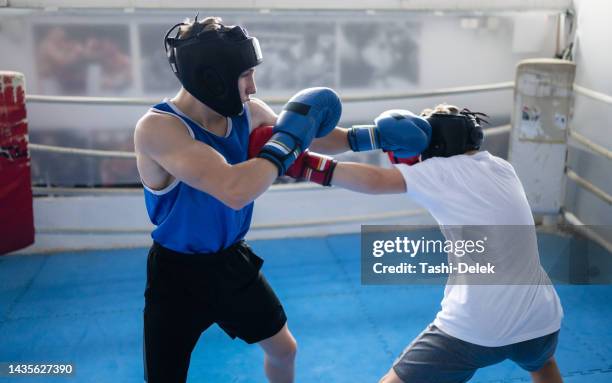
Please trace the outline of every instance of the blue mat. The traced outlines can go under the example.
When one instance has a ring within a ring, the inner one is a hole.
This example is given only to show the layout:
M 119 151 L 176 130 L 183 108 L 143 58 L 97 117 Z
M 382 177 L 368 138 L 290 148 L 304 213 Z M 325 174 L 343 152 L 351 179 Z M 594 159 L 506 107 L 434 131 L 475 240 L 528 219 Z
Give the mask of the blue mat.
M 144 300 L 146 249 L 80 252 L 45 255 L 10 256 L 0 257 L 0 362 L 24 363 L 69 362 L 75 366 L 75 377 L 42 377 L 0 378 L 0 382 L 141 382 L 143 378 L 142 353 L 142 312 Z M 265 259 L 264 272 L 283 303 L 289 318 L 289 326 L 298 341 L 297 382 L 376 382 L 389 368 L 395 357 L 436 315 L 443 292 L 443 286 L 362 286 L 360 282 L 359 235 L 338 235 L 318 238 L 251 241 L 257 253 Z M 575 286 L 558 286 L 565 312 L 557 358 L 566 382 L 612 382 L 612 332 L 610 328 L 612 313 L 612 286 Z M 188 381 L 223 382 L 264 382 L 263 355 L 258 346 L 250 346 L 238 340 L 232 341 L 218 327 L 214 326 L 203 334 L 193 354 Z M 529 381 L 529 375 L 509 361 L 479 371 L 471 382 L 506 382 Z M 541 243 L 552 245 L 564 239 L 542 233 Z

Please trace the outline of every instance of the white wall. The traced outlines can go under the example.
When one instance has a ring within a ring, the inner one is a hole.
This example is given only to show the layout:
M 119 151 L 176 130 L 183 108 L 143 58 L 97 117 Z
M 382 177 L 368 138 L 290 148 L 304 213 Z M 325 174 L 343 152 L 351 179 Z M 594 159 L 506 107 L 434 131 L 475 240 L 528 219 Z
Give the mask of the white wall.
M 280 24 L 279 34 L 291 32 L 282 29 L 287 20 L 323 21 L 336 25 L 351 22 L 373 23 L 406 21 L 415 27 L 419 77 L 416 83 L 400 89 L 371 88 L 365 89 L 338 89 L 343 95 L 356 92 L 380 94 L 390 91 L 412 91 L 512 81 L 516 63 L 527 57 L 550 57 L 554 54 L 557 10 L 521 12 L 510 11 L 489 13 L 466 11 L 470 7 L 461 6 L 462 12 L 365 12 L 351 11 L 318 13 L 308 10 L 299 15 L 278 10 L 272 13 L 242 12 L 227 13 L 226 20 L 236 22 Z M 0 9 L 0 50 L 11 54 L 0 56 L 0 69 L 22 71 L 26 76 L 27 93 L 41 94 L 42 86 L 38 78 L 33 31 L 37 25 L 108 25 L 131 26 L 129 36 L 134 66 L 139 73 L 138 26 L 153 23 L 167 25 L 185 16 L 186 11 L 169 11 L 165 13 L 137 11 L 131 14 L 119 11 L 78 11 L 68 14 L 62 11 Z M 65 128 L 72 129 L 130 129 L 145 107 L 110 106 L 93 106 L 28 103 L 30 127 L 37 130 Z M 480 94 L 375 102 L 347 103 L 343 117 L 344 121 L 370 121 L 379 111 L 397 107 L 418 110 L 440 101 L 469 105 L 474 109 L 486 110 L 489 115 L 508 115 L 510 110 L 511 92 L 507 90 Z M 121 94 L 90 94 L 94 96 L 130 96 L 163 97 L 172 94 L 147 94 L 139 87 L 140 81 L 152 81 L 143 78 Z M 260 96 L 279 96 L 278 90 L 259 87 Z M 292 92 L 281 90 L 288 97 Z M 563 2 L 549 2 L 557 6 Z M 471 6 L 476 7 L 478 2 L 472 2 Z M 504 9 L 499 4 L 494 9 Z

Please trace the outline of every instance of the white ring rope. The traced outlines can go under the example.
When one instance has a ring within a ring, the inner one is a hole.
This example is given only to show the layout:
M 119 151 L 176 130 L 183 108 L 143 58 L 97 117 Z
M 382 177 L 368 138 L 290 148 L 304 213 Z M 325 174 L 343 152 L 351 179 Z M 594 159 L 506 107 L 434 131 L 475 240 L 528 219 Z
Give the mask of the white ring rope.
M 599 92 L 593 90 L 573 83 L 573 88 L 576 93 L 583 95 L 592 99 L 600 101 L 608 104 L 612 104 L 612 96 Z
M 483 130 L 485 138 L 504 134 L 509 134 L 511 131 L 512 127 L 510 124 L 506 125 L 505 125 L 493 127 L 486 129 Z
M 122 188 L 110 188 L 106 187 L 94 188 L 55 187 L 39 187 L 35 186 L 31 188 L 35 195 L 52 195 L 57 194 L 64 195 L 68 194 L 73 195 L 103 195 L 107 194 L 116 195 L 132 195 L 137 194 L 139 195 L 143 193 L 143 189 L 130 187 Z M 333 190 L 330 188 L 323 188 L 318 184 L 303 182 L 305 183 L 278 184 L 272 185 L 267 192 L 292 192 L 314 190 Z
M 98 188 L 90 187 L 85 188 L 65 187 L 40 187 L 34 186 L 31 188 L 34 195 L 52 195 L 56 194 L 65 195 L 123 195 L 143 194 L 143 188 L 120 188 L 102 187 Z
M 572 228 L 586 236 L 586 237 L 599 244 L 603 247 L 610 253 L 612 253 L 612 244 L 607 239 L 603 237 L 588 226 L 587 226 L 576 216 L 572 213 L 568 211 L 564 210 L 563 212 L 563 216 L 566 221 L 572 225 Z
M 32 152 L 53 153 L 70 154 L 96 157 L 115 158 L 128 158 L 135 159 L 137 155 L 133 152 L 87 149 L 66 147 L 62 147 L 47 145 L 29 143 L 28 146 Z M 511 129 L 511 125 L 504 125 L 502 126 L 494 127 L 484 130 L 485 136 L 486 137 L 509 133 Z
M 118 158 L 122 158 L 135 159 L 137 155 L 133 152 L 102 150 L 87 149 L 66 147 L 62 147 L 47 145 L 29 143 L 28 145 L 29 149 L 35 152 L 57 153 L 66 154 L 73 154 L 80 155 L 97 157 Z
M 122 235 L 134 235 L 151 234 L 151 231 L 155 228 L 152 224 L 149 228 L 91 228 L 75 227 L 39 228 L 35 228 L 35 232 L 38 234 L 52 234 L 54 235 L 65 234 L 84 235 L 82 234 Z
M 160 98 L 114 97 L 100 97 L 78 96 L 66 96 L 44 95 L 30 95 L 26 95 L 26 101 L 29 103 L 40 103 L 63 104 L 88 104 L 103 105 L 140 106 L 144 105 L 149 106 L 154 105 L 160 102 Z
M 358 102 L 388 100 L 427 97 L 494 91 L 513 89 L 514 85 L 513 81 L 471 86 L 444 88 L 422 91 L 395 93 L 389 93 L 377 95 L 367 94 L 351 94 L 341 97 L 343 102 Z M 31 95 L 32 94 L 26 94 L 26 101 L 36 103 L 59 103 L 109 105 L 144 105 L 148 106 L 156 104 L 161 100 L 158 98 L 141 98 L 119 97 L 97 97 L 75 96 L 32 95 Z M 260 99 L 265 102 L 271 104 L 282 104 L 286 103 L 289 97 L 264 97 Z
M 375 214 L 333 217 L 328 219 L 320 220 L 309 220 L 289 221 L 280 223 L 262 224 L 253 224 L 249 230 L 267 230 L 276 229 L 299 228 L 314 226 L 325 226 L 352 223 L 361 223 L 369 221 L 373 221 L 420 216 L 428 213 L 423 209 L 415 209 L 413 210 L 407 210 L 392 212 Z M 76 227 L 54 228 L 36 228 L 36 233 L 47 234 L 149 234 L 154 227 L 154 225 L 146 228 L 88 228 Z
M 569 179 L 573 180 L 576 184 L 589 191 L 601 199 L 609 204 L 612 204 L 612 196 L 589 181 L 581 177 L 575 172 L 571 169 L 567 167 L 566 173 Z
M 427 210 L 421 209 L 416 209 L 412 210 L 404 210 L 400 211 L 374 214 L 347 216 L 333 217 L 333 218 L 321 220 L 312 220 L 292 221 L 275 224 L 256 224 L 252 226 L 252 229 L 258 230 L 273 229 L 280 229 L 288 227 L 286 226 L 297 227 L 331 225 L 360 222 L 360 223 L 369 221 L 411 217 L 427 214 Z
M 344 96 L 340 95 L 343 102 L 359 102 L 376 101 L 402 99 L 432 97 L 437 96 L 475 93 L 514 89 L 514 81 L 507 81 L 509 82 L 504 82 L 480 85 L 433 89 L 433 90 L 411 92 L 391 93 L 387 93 L 378 95 L 366 94 L 360 95 L 356 94 Z M 269 98 L 269 103 L 276 104 L 286 103 L 287 98 Z
M 569 136 L 597 154 L 598 154 L 612 161 L 612 151 L 611 151 L 596 143 L 590 140 L 584 136 L 572 130 L 569 131 Z

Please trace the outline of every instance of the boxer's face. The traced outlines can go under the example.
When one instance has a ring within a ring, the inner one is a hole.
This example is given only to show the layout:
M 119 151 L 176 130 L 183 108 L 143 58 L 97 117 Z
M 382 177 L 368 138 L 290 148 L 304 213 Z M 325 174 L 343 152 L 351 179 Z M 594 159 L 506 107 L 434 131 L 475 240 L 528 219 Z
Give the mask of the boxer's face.
M 238 80 L 238 85 L 241 101 L 243 103 L 249 101 L 250 95 L 255 94 L 257 90 L 256 87 L 254 75 L 256 69 L 252 68 L 242 73 Z

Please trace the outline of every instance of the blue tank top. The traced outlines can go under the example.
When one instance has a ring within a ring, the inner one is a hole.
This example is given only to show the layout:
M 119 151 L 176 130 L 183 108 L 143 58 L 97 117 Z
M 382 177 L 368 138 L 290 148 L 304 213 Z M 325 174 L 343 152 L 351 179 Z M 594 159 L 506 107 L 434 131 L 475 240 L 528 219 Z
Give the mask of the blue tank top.
M 156 227 L 152 233 L 152 238 L 161 245 L 175 251 L 185 253 L 213 253 L 225 249 L 243 238 L 249 229 L 252 215 L 253 202 L 239 210 L 233 210 L 214 197 L 177 180 L 159 192 L 144 186 L 145 203 L 150 220 Z M 249 112 L 247 107 L 242 115 L 229 118 L 226 136 L 222 137 L 207 131 L 189 118 L 170 102 L 163 102 L 153 106 L 152 111 L 176 116 L 184 123 L 193 138 L 210 146 L 226 158 L 228 163 L 236 164 L 247 160 L 249 133 Z

